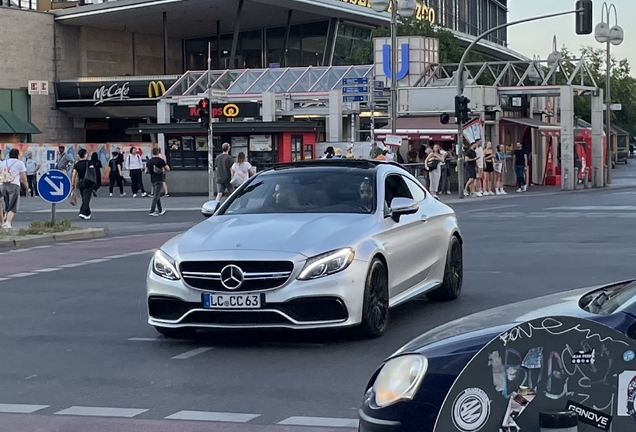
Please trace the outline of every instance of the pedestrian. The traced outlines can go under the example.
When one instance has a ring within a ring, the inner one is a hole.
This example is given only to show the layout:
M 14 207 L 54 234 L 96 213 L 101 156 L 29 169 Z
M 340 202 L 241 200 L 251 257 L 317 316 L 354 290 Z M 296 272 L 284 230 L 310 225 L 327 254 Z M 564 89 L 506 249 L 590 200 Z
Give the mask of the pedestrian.
M 22 184 L 28 191 L 29 189 L 26 174 L 26 167 L 23 161 L 19 160 L 19 150 L 15 148 L 10 150 L 8 159 L 0 162 L 0 194 L 4 203 L 4 218 L 2 221 L 2 228 L 8 229 L 12 228 L 12 222 L 16 213 L 18 212 L 20 196 L 20 189 Z
M 443 191 L 445 190 L 447 195 L 451 195 L 451 178 L 453 170 L 453 165 L 457 166 L 457 155 L 453 147 L 447 153 L 446 151 L 444 167 L 442 168 L 443 172 L 443 181 L 440 190 Z
M 343 153 L 342 149 L 338 148 L 337 147 L 334 151 L 334 153 L 333 158 L 337 158 L 339 159 L 343 158 Z
M 153 157 L 147 162 L 145 170 L 150 174 L 151 182 L 153 186 L 152 196 L 153 196 L 150 212 L 150 216 L 157 216 L 165 214 L 165 210 L 162 206 L 161 200 L 161 196 L 165 181 L 165 173 L 171 169 L 160 156 L 160 149 L 156 147 L 152 149 Z
M 66 151 L 64 146 L 58 146 L 58 153 L 55 167 L 58 170 L 65 171 L 63 172 L 68 173 L 68 171 L 73 164 L 73 160 Z
M 477 159 L 476 148 L 476 143 L 473 143 L 469 148 L 464 155 L 465 168 L 466 174 L 467 182 L 464 189 L 464 196 L 482 196 L 478 189 L 476 184 L 477 178 L 477 167 L 476 163 Z
M 24 163 L 25 163 L 28 186 L 30 190 L 30 197 L 38 196 L 37 185 L 37 174 L 40 168 L 40 165 L 33 157 L 32 151 L 28 151 Z
M 475 188 L 477 193 L 483 194 L 483 188 L 482 181 L 483 183 L 484 163 L 484 153 L 483 146 L 481 140 L 477 140 L 475 148 L 475 152 L 477 157 L 476 164 L 477 168 L 476 177 L 476 186 Z
M 503 178 L 505 170 L 505 165 L 504 165 L 506 158 L 502 143 L 497 145 L 497 150 L 495 154 L 495 159 L 493 167 L 494 169 L 494 175 L 495 193 L 498 195 L 507 195 L 503 187 Z
M 237 160 L 231 167 L 231 182 L 233 187 L 239 187 L 243 183 L 251 176 L 255 174 L 254 170 L 251 164 L 246 161 L 246 157 L 244 152 L 240 152 L 238 155 Z
M 429 190 L 433 196 L 438 199 L 438 193 L 441 175 L 441 168 L 444 163 L 444 157 L 441 153 L 441 148 L 439 144 L 435 144 L 432 151 L 425 160 L 425 168 L 429 171 L 430 185 Z
M 142 172 L 144 165 L 141 157 L 138 152 L 136 147 L 131 147 L 129 155 L 127 155 L 126 162 L 124 168 L 125 170 L 129 170 L 131 179 L 132 187 L 133 198 L 136 198 L 139 191 L 142 193 L 142 197 L 146 197 L 148 195 L 144 189 Z
M 485 148 L 484 153 L 483 159 L 484 163 L 483 176 L 483 194 L 486 195 L 496 195 L 492 190 L 493 184 L 494 162 L 495 156 L 492 147 L 492 143 L 488 141 Z
M 164 197 L 169 197 L 167 182 L 164 179 L 163 186 Z M 158 156 L 167 164 L 167 159 L 165 155 L 161 150 L 158 146 L 159 154 Z M 166 174 L 167 173 L 164 173 L 164 178 Z
M 102 170 L 103 166 L 99 158 L 99 154 L 95 151 L 91 156 L 91 162 L 95 168 L 96 174 L 96 183 L 93 189 L 92 195 L 97 198 L 97 190 L 101 187 L 102 181 Z
M 349 159 L 355 159 L 355 155 L 353 150 L 353 145 L 351 145 L 347 148 L 347 152 L 345 156 L 345 157 Z
M 526 181 L 527 161 L 527 153 L 524 151 L 521 142 L 516 142 L 516 148 L 513 154 L 515 171 L 517 183 L 517 193 L 525 192 L 527 189 Z
M 79 217 L 85 220 L 91 219 L 92 213 L 90 207 L 90 203 L 97 180 L 96 173 L 96 168 L 94 164 L 87 159 L 88 153 L 86 149 L 80 149 L 78 152 L 79 161 L 75 164 L 72 175 L 72 189 L 75 194 L 75 190 L 79 189 L 82 202 L 80 209 Z
M 231 173 L 231 168 L 234 163 L 233 157 L 229 154 L 230 150 L 230 144 L 226 142 L 222 146 L 223 153 L 217 156 L 215 162 L 217 178 L 217 201 L 220 202 L 225 192 L 229 194 L 233 192 L 234 188 L 231 183 L 232 178 Z
M 119 152 L 115 150 L 112 152 L 112 156 L 107 165 L 106 170 L 109 180 L 109 196 L 112 197 L 114 188 L 116 186 L 119 188 L 121 197 L 123 197 L 127 194 L 124 192 L 123 183 L 122 166 Z
M 329 146 L 325 151 L 322 157 L 322 159 L 330 159 L 334 157 L 335 155 L 335 151 L 333 146 Z

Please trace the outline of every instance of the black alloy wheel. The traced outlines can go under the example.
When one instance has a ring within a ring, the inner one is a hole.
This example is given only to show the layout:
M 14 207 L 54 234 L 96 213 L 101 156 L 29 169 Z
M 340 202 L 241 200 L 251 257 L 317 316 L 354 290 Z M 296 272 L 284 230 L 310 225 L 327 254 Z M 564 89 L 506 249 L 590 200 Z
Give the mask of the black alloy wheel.
M 156 331 L 165 337 L 171 339 L 188 339 L 193 337 L 196 333 L 196 329 L 192 328 L 172 328 L 155 326 Z
M 359 329 L 361 334 L 365 337 L 372 338 L 377 338 L 384 334 L 388 326 L 389 316 L 389 301 L 388 274 L 386 266 L 380 259 L 376 257 L 372 261 L 366 278 L 362 319 Z
M 439 288 L 426 294 L 430 301 L 448 301 L 457 299 L 461 293 L 463 281 L 463 250 L 461 242 L 456 236 L 452 236 L 449 243 L 443 281 Z

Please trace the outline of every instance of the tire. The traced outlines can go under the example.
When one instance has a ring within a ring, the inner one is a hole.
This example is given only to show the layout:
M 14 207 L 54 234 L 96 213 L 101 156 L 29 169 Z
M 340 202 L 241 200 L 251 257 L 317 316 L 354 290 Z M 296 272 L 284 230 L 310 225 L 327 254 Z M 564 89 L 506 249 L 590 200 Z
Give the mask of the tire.
M 171 339 L 185 339 L 192 338 L 196 331 L 196 329 L 190 328 L 172 328 L 155 326 L 156 331 L 165 337 Z
M 376 257 L 371 261 L 365 282 L 364 299 L 362 318 L 361 323 L 358 328 L 360 335 L 366 338 L 376 338 L 382 336 L 388 327 L 389 313 L 388 272 L 386 266 L 380 259 Z
M 463 282 L 463 253 L 462 244 L 456 236 L 452 236 L 449 243 L 444 274 L 444 278 L 440 287 L 429 293 L 426 294 L 430 301 L 449 301 L 457 299 L 460 296 Z

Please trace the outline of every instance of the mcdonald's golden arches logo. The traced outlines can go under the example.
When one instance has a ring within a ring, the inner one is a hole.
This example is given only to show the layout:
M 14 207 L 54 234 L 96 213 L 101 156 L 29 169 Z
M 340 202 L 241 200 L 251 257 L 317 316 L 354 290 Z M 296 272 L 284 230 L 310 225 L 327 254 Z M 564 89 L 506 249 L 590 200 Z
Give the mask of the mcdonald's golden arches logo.
M 225 105 L 223 108 L 223 114 L 225 117 L 232 118 L 237 117 L 239 114 L 239 107 L 235 104 L 230 103 L 230 104 Z
M 152 99 L 153 98 L 158 98 L 162 96 L 166 93 L 166 89 L 165 86 L 162 81 L 151 81 L 148 85 L 148 97 Z

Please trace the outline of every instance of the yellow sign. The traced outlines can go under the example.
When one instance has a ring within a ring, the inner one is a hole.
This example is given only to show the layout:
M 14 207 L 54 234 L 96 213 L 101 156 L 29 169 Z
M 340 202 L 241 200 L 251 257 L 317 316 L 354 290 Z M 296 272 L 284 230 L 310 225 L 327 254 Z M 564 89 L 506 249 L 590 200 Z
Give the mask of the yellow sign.
M 435 23 L 436 17 L 436 13 L 434 9 L 424 4 L 423 0 L 418 0 L 417 3 L 415 17 L 416 19 L 421 20 L 429 21 L 431 23 Z M 341 2 L 349 4 L 355 6 L 371 8 L 370 0 L 340 0 Z M 389 6 L 388 12 L 392 11 L 391 10 L 391 6 Z
M 156 81 L 151 81 L 148 85 L 148 97 L 152 99 L 153 98 L 158 98 L 164 95 L 166 91 L 165 85 L 160 81 L 154 82 Z
M 223 107 L 223 115 L 230 118 L 237 117 L 239 113 L 239 107 L 235 104 L 228 104 Z

